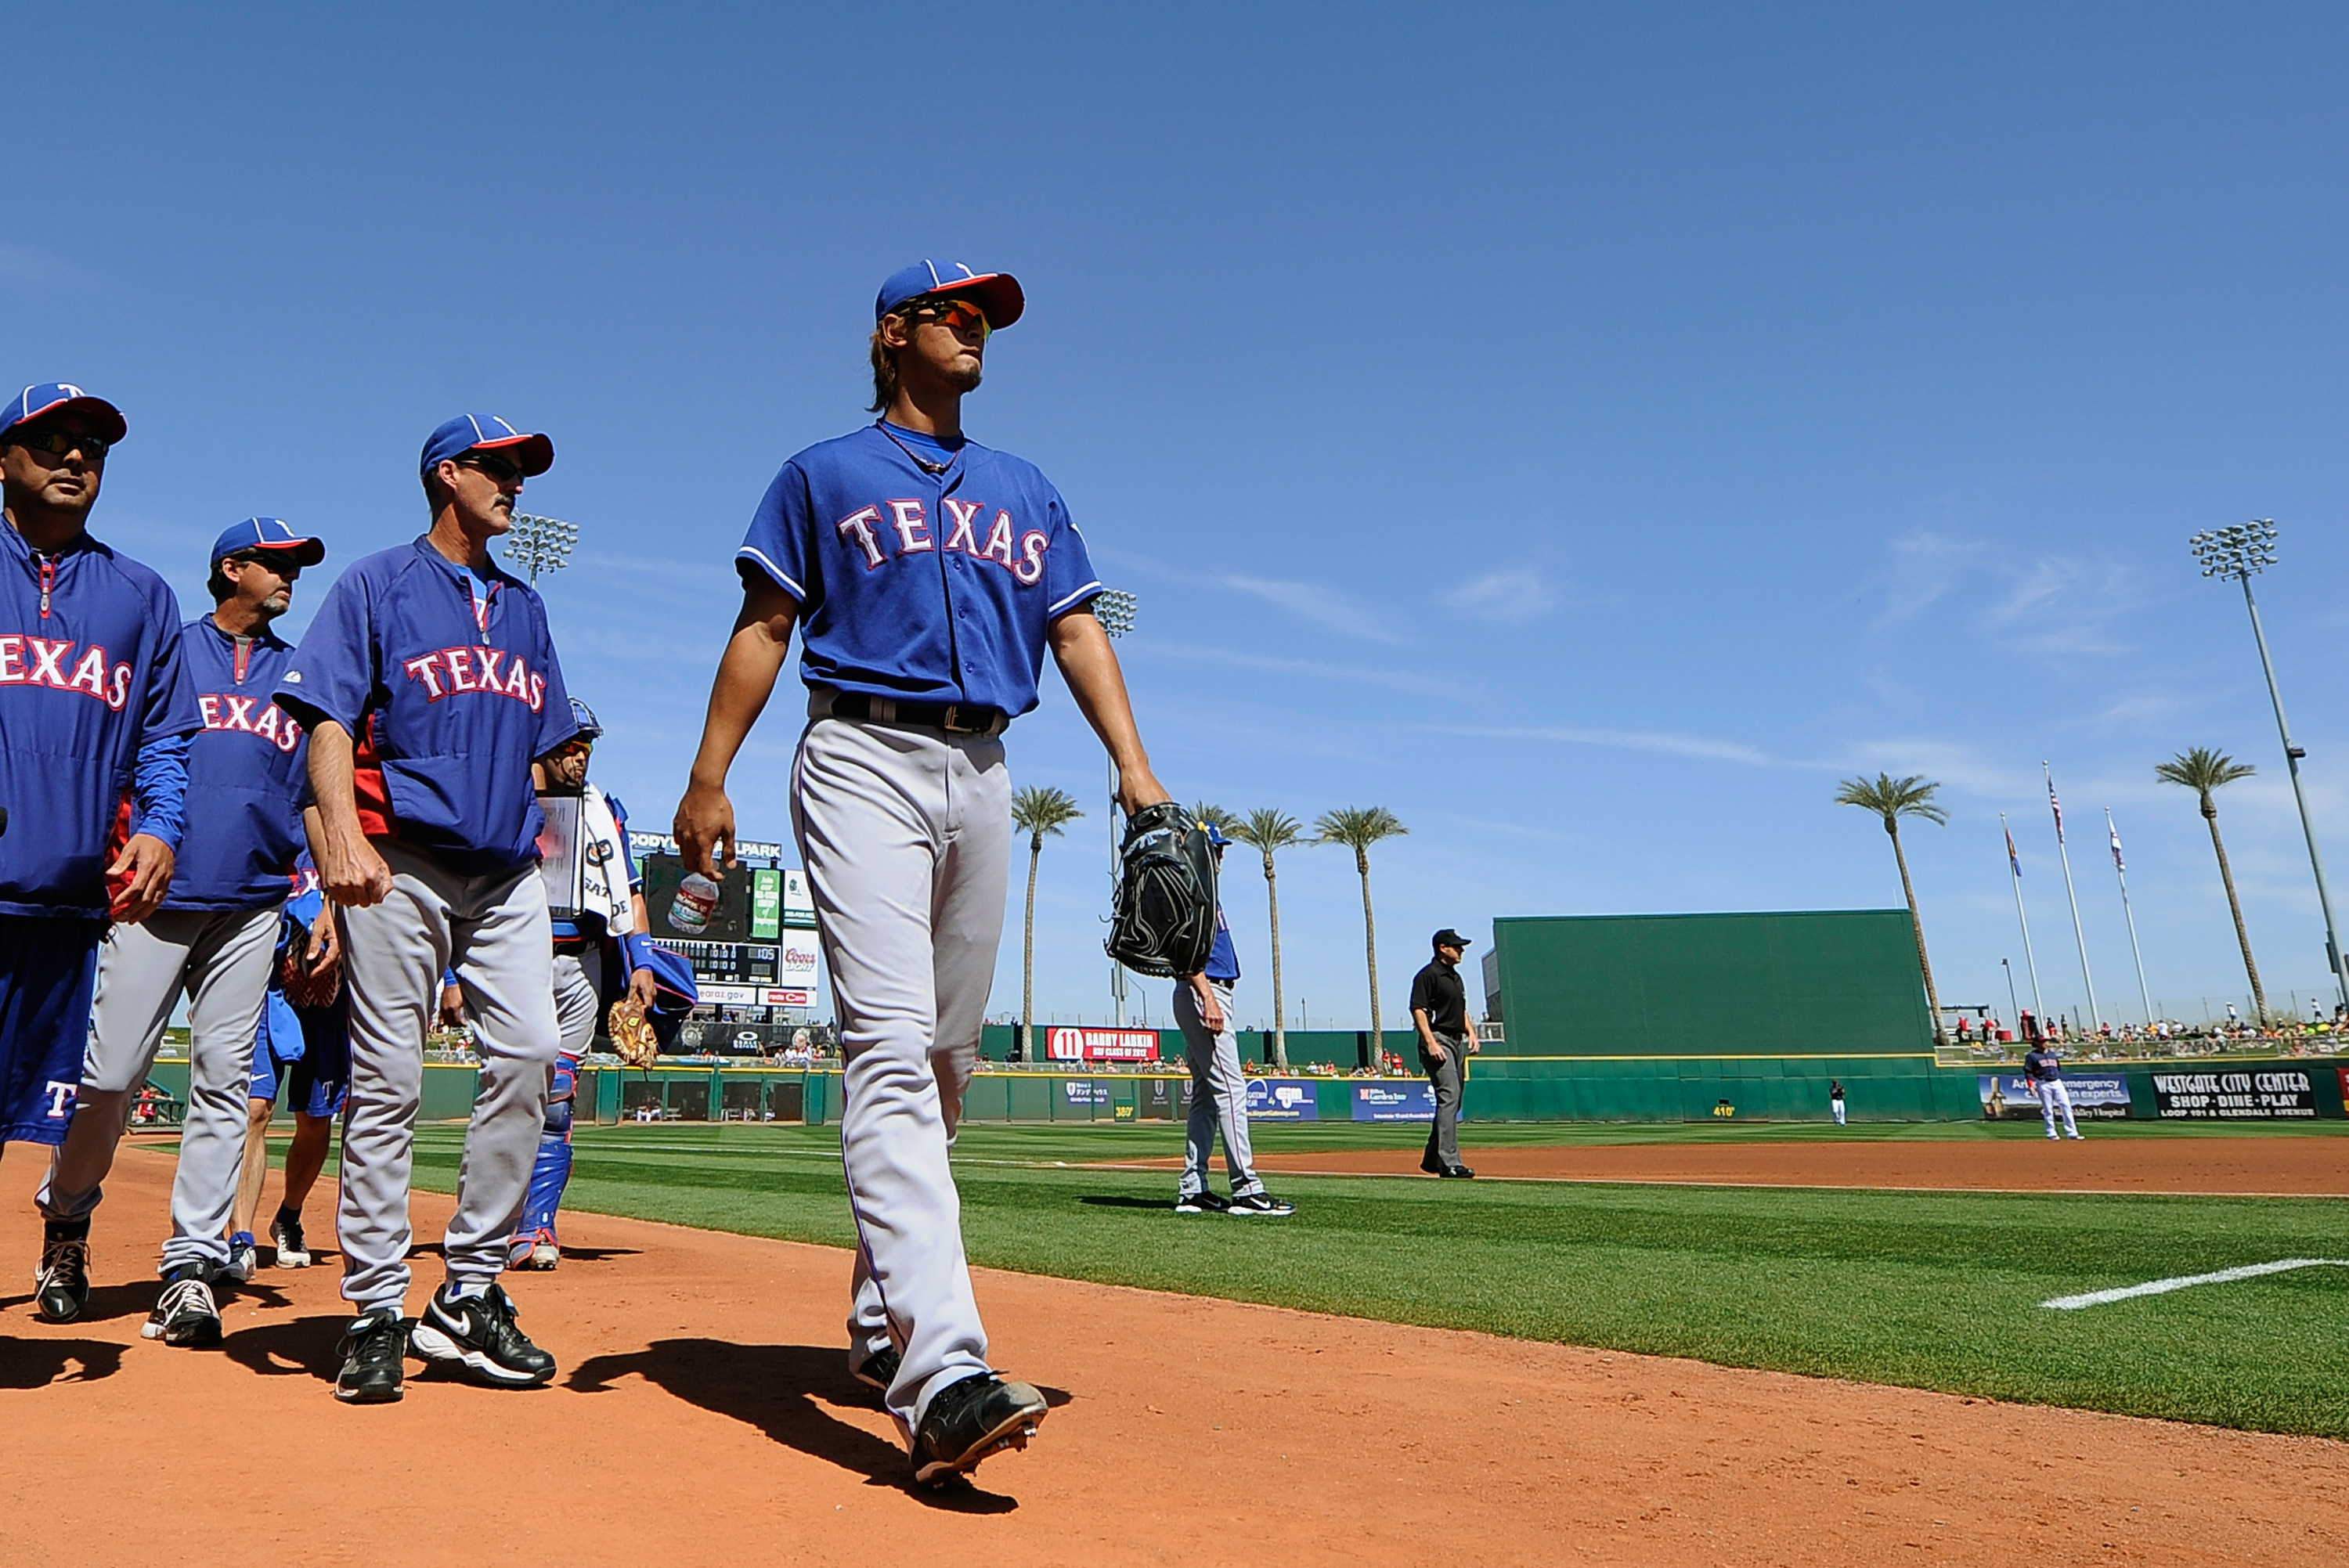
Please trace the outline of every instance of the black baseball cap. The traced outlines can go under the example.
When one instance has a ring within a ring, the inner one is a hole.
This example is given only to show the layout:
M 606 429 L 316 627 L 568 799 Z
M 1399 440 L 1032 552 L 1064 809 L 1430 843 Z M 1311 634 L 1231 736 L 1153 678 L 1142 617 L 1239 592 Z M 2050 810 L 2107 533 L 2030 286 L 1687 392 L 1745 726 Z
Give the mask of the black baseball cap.
M 1446 927 L 1435 933 L 1432 939 L 1432 947 L 1436 948 L 1454 946 L 1464 949 L 1470 944 L 1469 939 L 1463 936 L 1452 928 Z

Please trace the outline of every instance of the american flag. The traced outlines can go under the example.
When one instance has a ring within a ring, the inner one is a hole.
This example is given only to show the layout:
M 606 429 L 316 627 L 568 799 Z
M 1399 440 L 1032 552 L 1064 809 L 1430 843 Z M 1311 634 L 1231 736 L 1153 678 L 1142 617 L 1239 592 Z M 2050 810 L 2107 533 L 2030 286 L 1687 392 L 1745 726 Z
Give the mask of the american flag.
M 2060 845 L 2064 841 L 2064 825 L 2060 803 L 2052 782 L 2052 775 L 2049 780 L 2050 801 Z
M 2110 848 L 2117 872 L 2126 873 L 2122 845 L 2117 834 L 2116 825 L 2113 824 L 2108 820 L 2108 827 L 2110 833 Z

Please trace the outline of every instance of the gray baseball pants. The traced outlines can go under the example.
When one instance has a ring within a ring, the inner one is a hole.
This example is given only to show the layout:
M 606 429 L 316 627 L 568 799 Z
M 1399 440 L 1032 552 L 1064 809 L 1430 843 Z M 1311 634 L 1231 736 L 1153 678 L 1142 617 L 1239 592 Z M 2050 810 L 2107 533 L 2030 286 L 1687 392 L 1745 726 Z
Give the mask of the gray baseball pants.
M 1458 1037 L 1438 1034 L 1435 1038 L 1445 1049 L 1445 1057 L 1440 1062 L 1422 1051 L 1422 1063 L 1434 1090 L 1435 1114 L 1423 1162 L 1440 1165 L 1447 1171 L 1463 1165 L 1456 1136 L 1467 1043 L 1464 1036 Z
M 1005 909 L 1011 842 L 1009 777 L 1000 739 L 822 717 L 803 732 L 792 771 L 792 813 L 832 982 L 845 1062 L 841 1127 L 844 1171 L 859 1237 L 848 1326 L 855 1360 L 893 1343 L 903 1357 L 885 1404 L 909 1435 L 937 1390 L 988 1369 L 987 1341 L 969 1277 L 948 1154 L 977 1055 Z
M 587 966 L 592 962 L 600 969 L 601 954 L 593 946 L 577 953 L 557 952 L 553 954 L 553 987 L 561 1053 L 575 1057 L 585 1055 L 592 1043 L 602 1009 L 601 995 Z
M 137 924 L 114 924 L 102 941 L 80 1094 L 67 1137 L 57 1150 L 35 1202 L 49 1219 L 76 1218 L 95 1211 L 134 1100 L 152 1066 L 171 1012 L 183 994 L 190 1000 L 191 1084 L 171 1200 L 172 1230 L 161 1251 L 163 1272 L 192 1264 L 221 1270 L 231 1261 L 225 1233 L 233 1214 L 243 1155 L 253 1056 L 281 922 L 281 905 L 221 912 L 163 909 Z
M 1180 1196 L 1190 1196 L 1206 1190 L 1216 1139 L 1220 1130 L 1233 1197 L 1262 1191 L 1265 1185 L 1254 1171 L 1243 1074 L 1233 1025 L 1233 985 L 1210 980 L 1225 1023 L 1220 1033 L 1207 1029 L 1195 988 L 1185 980 L 1176 983 L 1172 1001 L 1173 1013 L 1185 1037 L 1186 1059 L 1195 1085 L 1187 1125 L 1185 1167 L 1177 1187 Z
M 485 876 L 460 875 L 425 852 L 390 840 L 374 841 L 393 873 L 393 891 L 379 905 L 344 910 L 345 974 L 350 995 L 350 1078 L 342 1153 L 338 1238 L 347 1261 L 341 1293 L 361 1311 L 402 1310 L 411 1274 L 406 1260 L 412 1238 L 409 1202 L 413 1131 L 421 1101 L 423 1045 L 445 969 L 454 968 L 466 998 L 482 1065 L 459 1175 L 457 1206 L 443 1240 L 447 1276 L 451 1284 L 488 1283 L 502 1274 L 535 1160 L 551 1068 L 558 1051 L 551 932 L 543 882 L 534 863 Z

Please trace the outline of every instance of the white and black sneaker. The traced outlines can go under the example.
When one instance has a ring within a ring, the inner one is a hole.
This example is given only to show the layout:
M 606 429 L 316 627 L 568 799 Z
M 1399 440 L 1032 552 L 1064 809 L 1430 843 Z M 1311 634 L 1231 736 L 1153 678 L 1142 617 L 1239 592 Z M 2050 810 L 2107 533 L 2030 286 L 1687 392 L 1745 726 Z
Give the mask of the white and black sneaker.
M 1174 1208 L 1174 1212 L 1182 1214 L 1217 1213 L 1228 1212 L 1233 1205 L 1209 1190 L 1195 1193 L 1179 1195 Z
M 446 1284 L 435 1293 L 410 1334 L 413 1351 L 427 1360 L 463 1366 L 476 1381 L 496 1387 L 534 1387 L 550 1382 L 557 1368 L 552 1356 L 535 1346 L 514 1325 L 516 1310 L 502 1286 L 492 1284 L 480 1295 L 457 1299 Z
M 236 1232 L 229 1240 L 230 1258 L 222 1276 L 240 1284 L 249 1284 L 258 1271 L 258 1248 L 255 1237 L 250 1232 Z
M 270 1238 L 275 1252 L 274 1266 L 283 1269 L 306 1268 L 312 1264 L 313 1257 L 306 1246 L 302 1221 L 298 1214 L 289 1214 L 281 1209 L 269 1226 Z
M 178 1346 L 212 1347 L 222 1344 L 222 1326 L 214 1297 L 202 1264 L 186 1264 L 174 1269 L 165 1276 L 165 1284 L 149 1320 L 141 1326 L 141 1336 Z
M 1226 1212 L 1237 1216 L 1283 1217 L 1295 1213 L 1294 1204 L 1276 1199 L 1267 1192 L 1259 1191 L 1254 1193 L 1237 1197 L 1230 1201 Z
M 336 1398 L 348 1404 L 399 1402 L 404 1394 L 404 1358 L 409 1338 L 409 1326 L 396 1310 L 376 1310 L 350 1323 L 338 1347 L 345 1359 L 336 1385 Z

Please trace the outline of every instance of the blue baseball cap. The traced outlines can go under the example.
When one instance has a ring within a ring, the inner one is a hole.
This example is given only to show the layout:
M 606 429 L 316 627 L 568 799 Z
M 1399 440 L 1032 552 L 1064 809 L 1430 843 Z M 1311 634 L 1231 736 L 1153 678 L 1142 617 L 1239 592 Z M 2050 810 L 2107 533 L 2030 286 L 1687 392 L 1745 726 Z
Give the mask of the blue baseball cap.
M 421 453 L 420 472 L 429 473 L 441 462 L 477 449 L 502 451 L 530 478 L 549 470 L 555 458 L 550 438 L 543 434 L 521 432 L 502 418 L 484 414 L 461 414 L 441 424 L 429 435 Z
M 1017 279 L 1006 273 L 978 274 L 962 263 L 937 263 L 925 259 L 891 275 L 876 295 L 875 323 L 910 300 L 930 294 L 972 299 L 981 305 L 990 328 L 998 331 L 1016 322 L 1024 311 L 1024 293 Z
M 304 567 L 317 565 L 326 554 L 322 540 L 295 532 L 282 519 L 256 517 L 241 521 L 225 530 L 214 542 L 207 564 L 212 567 L 230 555 L 251 550 L 290 552 L 295 563 Z
M 0 413 L 0 434 L 20 424 L 67 409 L 82 411 L 94 417 L 100 426 L 97 432 L 110 444 L 121 441 L 127 431 L 127 423 L 119 410 L 108 401 L 85 393 L 79 387 L 71 384 L 57 383 L 29 386 Z
M 1232 841 L 1214 821 L 1207 821 L 1202 824 L 1206 829 L 1211 847 L 1219 849 L 1226 846 Z

